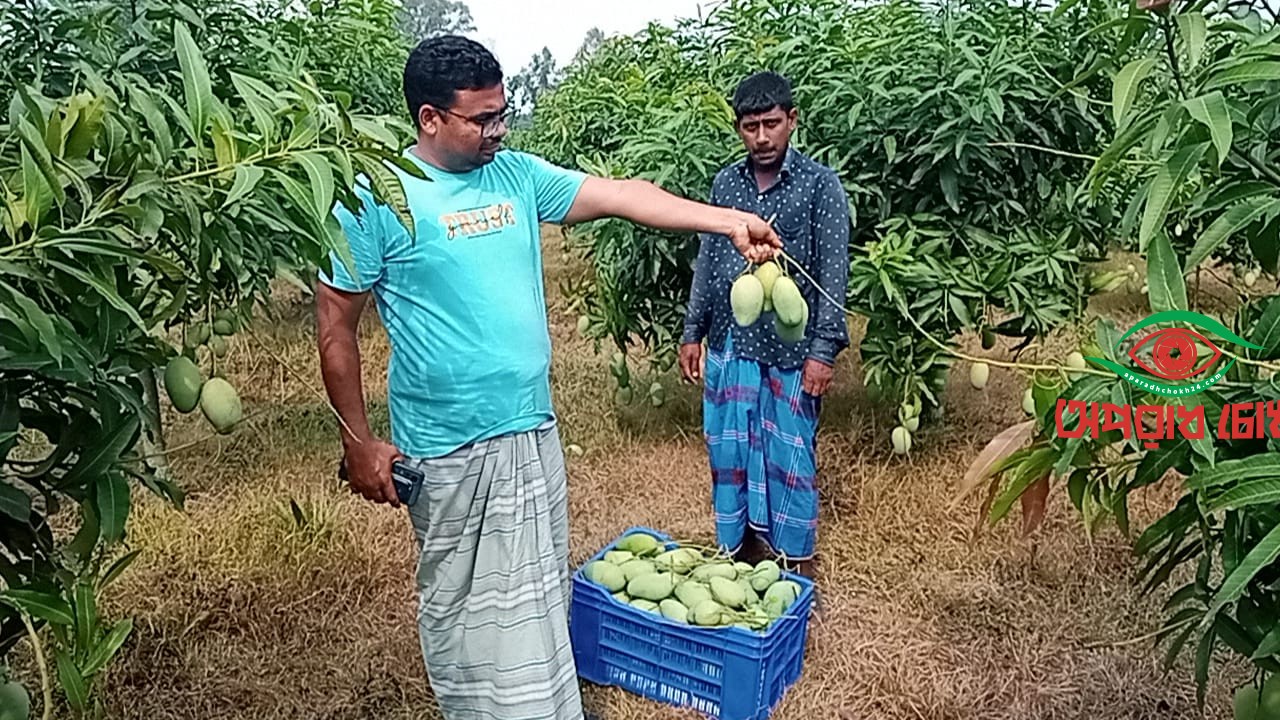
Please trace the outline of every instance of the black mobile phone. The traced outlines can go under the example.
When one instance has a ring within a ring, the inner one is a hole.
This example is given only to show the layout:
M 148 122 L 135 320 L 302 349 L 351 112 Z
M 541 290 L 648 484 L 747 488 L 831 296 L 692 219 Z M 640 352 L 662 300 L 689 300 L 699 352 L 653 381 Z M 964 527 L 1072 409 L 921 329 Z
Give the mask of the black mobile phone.
M 405 505 L 413 505 L 418 498 L 424 478 L 424 473 L 410 466 L 402 461 L 395 461 L 392 466 L 392 479 L 400 502 Z M 338 477 L 345 482 L 349 480 L 344 458 L 339 464 Z

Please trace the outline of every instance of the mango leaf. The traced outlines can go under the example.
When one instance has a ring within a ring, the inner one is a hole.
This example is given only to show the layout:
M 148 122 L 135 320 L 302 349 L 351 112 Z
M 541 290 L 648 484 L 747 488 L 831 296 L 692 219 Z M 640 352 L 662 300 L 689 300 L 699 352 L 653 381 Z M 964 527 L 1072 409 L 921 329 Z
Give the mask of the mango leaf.
M 1090 482 L 1090 471 L 1086 468 L 1081 468 L 1073 472 L 1070 476 L 1067 485 L 1069 499 L 1074 507 L 1079 511 L 1083 509 L 1083 499 Z
M 59 339 L 59 335 L 49 315 L 25 294 L 0 280 L 0 286 L 8 291 L 17 305 L 22 309 L 28 322 L 35 331 L 38 338 L 55 362 L 60 364 L 63 356 L 63 349 Z
M 111 585 L 136 559 L 140 554 L 142 550 L 134 550 L 123 556 L 114 562 L 98 583 L 98 587 L 100 591 Z
M 111 472 L 99 477 L 96 485 L 95 494 L 97 502 L 96 508 L 100 519 L 101 537 L 106 543 L 115 543 L 123 538 L 130 508 L 130 495 L 127 481 L 120 473 Z
M 182 75 L 184 94 L 187 106 L 187 115 L 197 136 L 202 134 L 211 115 L 215 101 L 206 63 L 188 29 L 184 23 L 175 20 L 174 25 L 175 50 Z
M 1189 441 L 1194 453 L 1208 462 L 1209 467 L 1215 466 L 1217 459 L 1217 447 L 1215 443 L 1213 427 L 1216 426 L 1210 423 L 1210 417 L 1216 418 L 1221 411 L 1221 407 L 1212 405 L 1214 415 L 1210 415 L 1211 407 L 1207 402 L 1205 406 L 1207 428 L 1203 437 L 1193 438 Z
M 86 709 L 88 701 L 88 693 L 84 677 L 72 659 L 64 649 L 58 649 L 56 653 L 58 674 L 60 684 L 71 706 L 82 713 Z
M 1020 498 L 1022 513 L 1022 533 L 1024 537 L 1028 536 L 1041 525 L 1045 517 L 1047 501 L 1050 487 L 1049 477 L 1045 476 L 1031 486 Z
M 276 109 L 271 100 L 273 93 L 269 87 L 255 79 L 235 72 L 230 72 L 231 80 L 237 91 L 245 102 L 245 105 L 262 135 L 264 144 L 270 143 L 274 140 L 278 126 L 275 116 Z
M 47 593 L 37 591 L 18 589 L 11 589 L 0 594 L 0 601 L 13 607 L 26 614 L 53 624 L 70 627 L 75 623 L 70 605 L 60 597 Z
M 1203 54 L 1207 35 L 1207 30 L 1205 16 L 1198 12 L 1184 12 L 1176 14 L 1179 30 L 1179 34 L 1185 43 L 1190 69 L 1198 65 Z
M 1188 301 L 1184 277 L 1168 234 L 1162 231 L 1158 233 L 1150 250 L 1148 261 L 1148 290 L 1150 306 L 1153 312 L 1188 309 Z
M 1229 183 L 1224 187 L 1212 187 L 1205 190 L 1195 199 L 1194 204 L 1197 208 L 1190 216 L 1194 218 L 1220 211 L 1242 200 L 1259 195 L 1272 193 L 1277 187 L 1272 183 L 1257 181 L 1242 181 Z
M 286 146 L 290 149 L 307 147 L 313 145 L 319 137 L 321 129 L 318 110 L 299 116 L 295 113 L 294 120 Z
M 354 185 L 355 181 L 354 171 L 349 154 L 346 150 L 338 149 L 333 152 L 334 161 L 339 170 L 343 188 L 350 188 Z
M 307 218 L 312 225 L 312 232 L 318 234 L 320 230 L 319 226 L 323 223 L 325 216 L 316 213 L 311 194 L 307 192 L 303 185 L 291 176 L 278 169 L 272 168 L 271 173 L 283 189 L 295 208 Z
M 110 258 L 115 263 L 127 258 L 135 260 L 161 272 L 171 279 L 184 279 L 186 275 L 183 269 L 167 257 L 151 252 L 143 252 L 121 244 L 88 238 L 60 238 L 55 247 L 72 259 L 85 255 L 97 255 Z
M 1164 603 L 1163 610 L 1167 612 L 1192 599 L 1199 599 L 1200 595 L 1199 590 L 1195 582 L 1189 582 L 1169 596 Z
M 49 150 L 39 132 L 27 119 L 23 118 L 19 123 L 17 130 L 23 147 L 30 153 L 31 157 L 52 193 L 54 198 L 59 206 L 66 203 L 66 194 L 53 163 Z
M 161 110 L 147 91 L 129 85 L 128 94 L 132 105 L 138 109 L 144 120 L 159 153 L 161 162 L 166 163 L 172 155 L 173 147 L 172 134 Z
M 1160 480 L 1166 472 L 1187 459 L 1191 452 L 1191 445 L 1187 439 L 1179 437 L 1177 441 L 1161 443 L 1158 448 L 1145 454 L 1136 471 L 1129 487 L 1133 489 L 1147 486 Z
M 1189 254 L 1184 267 L 1185 272 L 1191 272 L 1221 246 L 1230 236 L 1251 224 L 1264 214 L 1280 211 L 1280 200 L 1269 196 L 1260 196 L 1251 198 L 1231 207 L 1214 221 L 1202 234 Z
M 222 205 L 223 208 L 229 207 L 252 192 L 266 172 L 260 166 L 240 164 L 236 168 L 233 182 Z
M 1202 626 L 1203 634 L 1197 647 L 1194 672 L 1196 687 L 1197 706 L 1203 708 L 1208 681 L 1209 667 L 1217 637 L 1216 612 L 1212 611 L 1207 613 L 1202 623 L 1212 623 L 1207 627 Z
M 1277 625 L 1262 639 L 1250 659 L 1255 660 L 1273 656 L 1280 652 L 1280 625 Z
M 1178 532 L 1183 531 L 1194 524 L 1199 516 L 1193 495 L 1188 494 L 1183 497 L 1176 506 L 1160 519 L 1147 528 L 1135 543 L 1134 552 L 1139 555 L 1144 555 Z
M 399 168 L 412 178 L 430 182 L 431 178 L 425 172 L 419 164 L 413 160 L 402 155 L 393 155 L 386 158 L 387 161 Z
M 1195 624 L 1188 624 L 1173 628 L 1181 627 L 1181 630 L 1167 648 L 1163 662 L 1163 666 L 1166 672 L 1172 669 L 1178 656 L 1195 630 Z
M 1124 487 L 1120 487 L 1112 493 L 1111 511 L 1116 521 L 1117 527 L 1126 538 L 1130 536 L 1130 520 L 1128 508 L 1128 499 L 1129 495 L 1127 491 Z
M 1056 452 L 1051 448 L 1041 448 L 1030 455 L 1018 469 L 1017 473 L 1006 489 L 998 495 L 992 504 L 990 512 L 990 522 L 994 524 L 1003 518 L 1012 507 L 1013 503 L 1035 484 L 1047 476 L 1056 458 Z
M 1209 129 L 1218 157 L 1218 167 L 1222 165 L 1229 153 L 1233 142 L 1233 128 L 1225 99 L 1220 91 L 1214 91 L 1204 95 L 1189 99 L 1184 104 L 1191 116 Z
M 412 238 L 415 234 L 415 228 L 409 209 L 404 189 L 398 176 L 379 159 L 362 153 L 356 153 L 353 157 L 355 163 L 370 181 L 376 197 L 391 207 Z
M 1270 298 L 1261 317 L 1254 327 L 1250 339 L 1253 343 L 1262 347 L 1261 351 L 1252 352 L 1252 356 L 1261 359 L 1273 359 L 1280 355 L 1280 296 Z
M 20 404 L 21 396 L 17 388 L 10 384 L 4 382 L 0 387 L 0 460 L 6 458 L 11 449 L 17 444 L 19 436 L 19 427 L 22 412 Z
M 1215 512 L 1226 509 L 1238 509 L 1246 506 L 1267 503 L 1273 503 L 1280 500 L 1280 479 L 1261 479 L 1242 484 L 1216 497 L 1206 504 L 1206 511 Z
M 201 142 L 201 134 L 192 126 L 192 122 L 185 109 L 172 97 L 165 93 L 160 93 L 158 96 L 163 103 L 168 107 L 173 118 L 183 132 L 197 145 Z
M 86 660 L 83 670 L 85 675 L 92 677 L 107 665 L 120 649 L 133 629 L 132 619 L 127 618 L 118 622 L 104 638 L 96 644 Z
M 1262 81 L 1280 80 L 1280 61 L 1253 61 L 1212 74 L 1203 87 L 1207 91 L 1240 84 Z
M 1261 266 L 1264 271 L 1273 275 L 1280 273 L 1280 214 L 1265 224 L 1257 224 L 1251 227 L 1247 237 L 1250 249 L 1255 259 Z
M 1280 476 L 1280 453 L 1263 453 L 1244 458 L 1224 461 L 1213 467 L 1195 472 L 1187 480 L 1188 487 L 1193 490 L 1202 491 L 1224 484 L 1254 479 Z
M 29 518 L 31 510 L 31 501 L 29 496 L 19 488 L 0 480 L 0 512 L 17 521 L 26 523 Z
M 99 169 L 89 161 L 83 158 L 78 158 L 67 160 L 54 155 L 52 159 L 57 170 L 66 181 L 70 183 L 79 196 L 82 206 L 91 206 L 95 204 L 95 196 L 84 176 L 84 172 L 91 174 Z
M 1090 186 L 1090 198 L 1096 200 L 1102 192 L 1110 172 L 1128 153 L 1136 145 L 1149 136 L 1152 126 L 1158 122 L 1158 116 L 1149 112 L 1141 115 L 1115 137 L 1092 166 L 1086 179 Z
M 947 162 L 943 166 L 940 172 L 940 182 L 944 197 L 949 206 L 956 212 L 960 212 L 959 199 L 959 189 L 957 173 L 951 163 Z
M 47 265 L 60 270 L 77 279 L 96 290 L 100 296 L 113 306 L 129 317 L 139 329 L 147 333 L 149 329 L 145 325 L 135 309 L 121 298 L 117 292 L 104 281 L 79 269 L 51 259 L 46 261 Z
M 73 599 L 73 605 L 75 616 L 75 626 L 77 641 L 77 646 L 82 652 L 93 646 L 98 618 L 94 588 L 90 583 L 81 580 L 76 583 Z
M 1019 448 L 1028 440 L 1034 437 L 1036 430 L 1035 420 L 1028 420 L 1005 429 L 989 442 L 971 464 L 961 482 L 959 495 L 953 503 L 952 507 L 975 489 L 987 478 L 1000 461 Z
M 1112 319 L 1103 317 L 1098 319 L 1095 326 L 1095 341 L 1102 349 L 1105 358 L 1115 361 L 1119 360 L 1116 349 L 1123 335 Z
M 1224 513 L 1221 548 L 1221 565 L 1223 574 L 1228 575 L 1237 567 L 1244 553 L 1242 530 L 1242 524 L 1240 520 L 1240 513 Z
M 1076 437 L 1067 440 L 1053 468 L 1052 477 L 1063 477 L 1067 476 L 1080 453 L 1081 449 L 1085 442 L 1085 437 Z
M 1156 65 L 1156 60 L 1152 58 L 1142 58 L 1129 63 L 1117 73 L 1113 81 L 1112 96 L 1112 109 L 1113 121 L 1117 129 L 1123 128 L 1129 109 L 1137 95 L 1140 84 Z
M 138 429 L 140 421 L 137 417 L 130 417 L 117 426 L 100 435 L 93 436 L 97 442 L 86 451 L 58 484 L 62 487 L 72 487 L 82 483 L 95 481 L 113 467 L 128 447 Z
M 21 117 L 25 117 L 34 124 L 40 136 L 44 135 L 47 129 L 47 114 L 40 103 L 37 103 L 32 95 L 33 92 L 38 92 L 34 87 L 26 85 L 17 85 L 15 95 L 11 98 L 10 113 L 10 125 L 16 125 Z
M 1057 400 L 1063 390 L 1062 379 L 1056 373 L 1038 372 L 1033 376 L 1032 393 L 1036 418 L 1044 418 L 1049 411 L 1056 407 Z
M 334 192 L 334 180 L 332 168 L 321 154 L 314 152 L 304 152 L 295 156 L 294 160 L 303 167 L 309 179 L 314 201 L 314 206 L 318 217 L 322 218 L 328 215 L 332 209 Z
M 352 119 L 352 127 L 360 134 L 376 140 L 386 148 L 397 148 L 400 142 L 395 133 L 378 122 L 368 119 L 356 117 Z
M 215 110 L 212 115 L 211 132 L 214 148 L 217 167 L 225 168 L 219 176 L 224 176 L 228 169 L 235 165 L 238 159 L 238 150 L 234 133 L 234 122 L 225 106 L 215 102 Z
M 1256 545 L 1249 552 L 1237 568 L 1227 576 L 1213 599 L 1207 617 L 1213 617 L 1227 603 L 1233 602 L 1239 599 L 1251 580 L 1264 568 L 1272 564 L 1276 557 L 1280 555 L 1280 525 L 1277 525 Z
M 1164 223 L 1174 196 L 1181 187 L 1190 171 L 1194 168 L 1208 148 L 1208 143 L 1199 143 L 1192 145 L 1184 145 L 1158 170 L 1147 196 L 1146 203 L 1139 232 L 1139 252 L 1145 253 L 1149 243 L 1158 228 Z

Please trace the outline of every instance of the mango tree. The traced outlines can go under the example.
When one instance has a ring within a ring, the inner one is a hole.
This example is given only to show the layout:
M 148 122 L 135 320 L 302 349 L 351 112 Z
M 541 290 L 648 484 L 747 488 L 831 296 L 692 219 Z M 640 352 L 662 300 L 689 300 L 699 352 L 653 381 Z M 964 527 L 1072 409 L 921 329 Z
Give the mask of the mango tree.
M 142 53 L 128 47 L 96 47 L 98 62 L 61 66 L 47 54 L 42 76 L 66 81 L 52 90 L 31 83 L 13 87 L 0 134 L 0 549 L 0 658 L 26 637 L 36 657 L 46 716 L 52 710 L 54 685 L 74 712 L 102 716 L 92 691 L 96 680 L 132 632 L 128 617 L 109 622 L 97 612 L 97 597 L 137 556 L 128 546 L 128 520 L 135 486 L 181 508 L 185 494 L 172 480 L 156 473 L 139 441 L 155 423 L 155 372 L 165 367 L 166 386 L 178 411 L 203 411 L 215 432 L 231 432 L 245 417 L 236 389 L 220 377 L 219 359 L 277 278 L 295 278 L 325 265 L 330 250 L 343 247 L 331 209 L 336 201 L 354 207 L 353 185 L 359 173 L 405 217 L 404 195 L 393 165 L 420 176 L 398 153 L 406 138 L 404 125 L 352 113 L 345 99 L 323 91 L 304 73 L 283 65 L 249 67 L 227 64 L 214 76 L 186 21 L 169 18 L 167 30 L 148 25 L 149 42 L 170 37 L 172 65 L 146 77 L 127 68 Z M 77 52 L 55 42 L 61 57 L 76 57 Z
M 642 177 L 687 197 L 706 198 L 716 171 L 743 155 L 728 100 L 737 82 L 759 69 L 775 69 L 791 79 L 801 122 L 793 140 L 797 148 L 838 171 L 849 197 L 852 226 L 850 286 L 837 297 L 868 317 L 868 330 L 860 348 L 867 386 L 889 406 L 936 410 L 956 340 L 965 330 L 981 334 L 992 349 L 998 335 L 1011 339 L 1012 351 L 1080 315 L 1093 288 L 1082 263 L 1104 251 L 1111 201 L 1070 192 L 1086 170 L 1075 155 L 1090 152 L 1102 124 L 1085 98 L 1101 78 L 1068 89 L 1077 67 L 1107 55 L 1119 31 L 1085 32 L 1113 11 L 1097 2 L 1056 13 L 995 2 L 929 4 L 902 1 L 859 8 L 838 0 L 780 3 L 744 0 L 719 6 L 706 17 L 611 40 L 572 67 L 556 89 L 540 97 L 522 146 L 562 162 L 607 175 Z M 615 347 L 614 374 L 624 386 L 631 376 L 618 368 L 633 343 L 647 349 L 659 371 L 670 367 L 682 324 L 698 239 L 607 221 L 569 230 L 570 245 L 588 257 L 593 272 L 566 285 L 587 336 Z M 939 349 L 915 335 L 911 319 L 947 342 Z M 1029 148 L 1056 147 L 1052 155 Z
M 1147 333 L 1176 325 L 1160 324 L 1130 336 L 1110 318 L 1100 318 L 1086 355 L 1102 359 L 1077 376 L 1037 373 L 1033 418 L 1000 434 L 970 468 L 965 491 L 988 485 L 984 516 L 995 523 L 1021 498 L 1043 495 L 1051 485 L 1063 487 L 1092 535 L 1108 517 L 1135 541 L 1143 592 L 1163 592 L 1168 619 L 1158 634 L 1170 666 L 1186 647 L 1193 653 L 1197 696 L 1202 704 L 1215 652 L 1221 646 L 1253 663 L 1254 677 L 1236 690 L 1236 718 L 1275 717 L 1280 708 L 1280 436 L 1271 419 L 1280 391 L 1273 374 L 1280 366 L 1280 296 L 1264 294 L 1222 270 L 1221 261 L 1243 261 L 1276 278 L 1280 266 L 1280 44 L 1274 11 L 1263 4 L 1233 3 L 1228 9 L 1202 2 L 1159 2 L 1132 9 L 1123 23 L 1127 39 L 1109 68 L 1091 69 L 1112 75 L 1111 108 L 1115 134 L 1086 179 L 1092 193 L 1118 177 L 1132 190 L 1125 214 L 1148 263 L 1149 302 L 1152 313 L 1201 311 L 1200 329 L 1233 365 L 1222 380 L 1190 396 L 1170 396 L 1147 391 L 1110 371 L 1149 361 L 1141 349 L 1129 356 Z M 1085 419 L 1071 411 L 1059 426 L 1060 403 L 1109 403 L 1116 408 L 1151 407 L 1146 417 L 1076 437 Z M 1170 481 L 1183 491 L 1169 512 L 1146 528 L 1131 528 L 1129 499 L 1134 492 Z M 1236 308 L 1220 315 L 1196 301 L 1195 278 L 1215 276 L 1238 294 Z M 1204 435 L 1174 429 L 1157 419 L 1167 406 L 1185 414 L 1203 407 Z

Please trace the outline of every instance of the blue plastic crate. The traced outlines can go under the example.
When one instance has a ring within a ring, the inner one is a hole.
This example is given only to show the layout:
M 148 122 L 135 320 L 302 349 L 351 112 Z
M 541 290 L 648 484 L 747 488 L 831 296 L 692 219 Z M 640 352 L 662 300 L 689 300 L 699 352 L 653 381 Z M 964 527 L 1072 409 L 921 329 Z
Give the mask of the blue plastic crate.
M 799 678 L 802 670 L 810 612 L 815 591 L 812 581 L 785 571 L 783 577 L 796 583 L 803 589 L 786 614 L 763 633 L 736 627 L 707 628 L 680 623 L 617 601 L 607 589 L 585 579 L 580 568 L 574 573 L 570 623 L 571 638 L 578 675 L 594 684 L 619 686 L 647 698 L 676 706 L 693 708 L 706 716 L 720 720 L 766 720 L 787 689 Z M 623 537 L 634 532 L 645 532 L 659 539 L 669 549 L 676 547 L 670 536 L 646 527 L 632 527 L 590 559 L 599 560 Z

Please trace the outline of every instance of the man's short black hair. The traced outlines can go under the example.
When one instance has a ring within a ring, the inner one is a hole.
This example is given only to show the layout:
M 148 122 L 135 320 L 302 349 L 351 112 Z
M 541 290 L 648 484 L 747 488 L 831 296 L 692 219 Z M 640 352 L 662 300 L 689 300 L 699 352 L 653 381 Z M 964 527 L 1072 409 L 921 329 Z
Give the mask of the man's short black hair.
M 765 71 L 754 74 L 743 80 L 737 87 L 732 102 L 737 119 L 741 120 L 744 116 L 766 112 L 776 107 L 787 113 L 793 108 L 791 85 L 785 77 L 777 73 Z
M 492 53 L 479 43 L 458 35 L 443 35 L 422 40 L 410 53 L 404 70 L 404 93 L 409 112 L 417 127 L 420 109 L 424 104 L 447 110 L 454 105 L 457 90 L 477 90 L 492 87 L 502 82 L 503 77 L 500 65 Z

